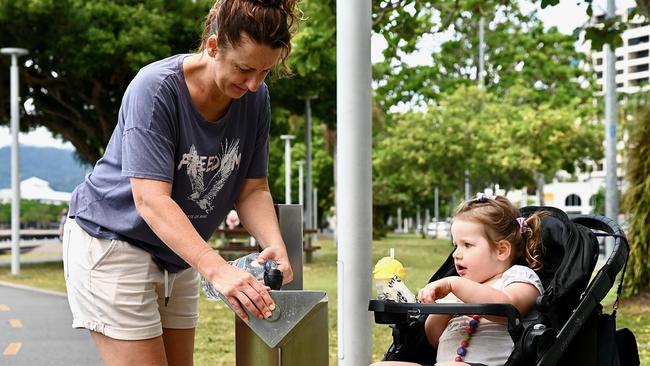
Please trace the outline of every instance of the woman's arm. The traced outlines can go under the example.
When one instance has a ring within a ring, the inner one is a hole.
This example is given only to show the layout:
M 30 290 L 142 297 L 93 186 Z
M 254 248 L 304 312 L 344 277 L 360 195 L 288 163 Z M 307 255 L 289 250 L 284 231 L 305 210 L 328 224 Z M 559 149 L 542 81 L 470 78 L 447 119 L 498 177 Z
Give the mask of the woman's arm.
M 257 317 L 270 316 L 273 303 L 266 287 L 247 272 L 230 265 L 202 239 L 180 207 L 171 197 L 171 183 L 148 179 L 130 178 L 135 205 L 138 213 L 162 241 L 213 284 L 218 291 L 228 298 L 235 310 L 242 318 L 246 319 L 247 315 L 241 308 L 240 303 Z
M 259 178 L 255 179 L 245 179 L 238 198 L 236 202 L 236 209 L 242 224 L 246 229 L 260 244 L 264 249 L 260 255 L 260 262 L 269 259 L 275 260 L 278 264 L 279 268 L 283 273 L 283 282 L 288 284 L 293 278 L 293 273 L 288 259 L 286 247 L 281 235 L 276 214 L 268 184 L 267 178 Z

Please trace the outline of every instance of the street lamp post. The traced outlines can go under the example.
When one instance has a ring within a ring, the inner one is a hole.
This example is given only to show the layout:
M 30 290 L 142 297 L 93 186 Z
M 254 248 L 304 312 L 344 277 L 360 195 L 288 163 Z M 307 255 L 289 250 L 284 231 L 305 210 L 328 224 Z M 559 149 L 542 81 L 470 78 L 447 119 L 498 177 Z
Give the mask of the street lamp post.
M 285 204 L 291 204 L 291 140 L 296 137 L 293 135 L 281 135 L 280 138 L 285 141 Z
M 605 146 L 605 169 L 606 173 L 605 188 L 605 206 L 606 216 L 617 222 L 619 209 L 618 194 L 617 159 L 617 112 L 616 61 L 615 48 L 613 44 L 604 44 L 606 70 L 605 73 Z M 616 9 L 614 0 L 607 0 L 607 18 L 614 18 Z M 608 257 L 613 250 L 614 238 L 608 238 L 605 242 L 606 256 Z
M 18 275 L 20 272 L 20 262 L 19 258 L 20 252 L 19 242 L 20 238 L 20 188 L 19 165 L 19 78 L 17 58 L 28 53 L 26 49 L 9 47 L 0 49 L 0 54 L 11 55 L 10 78 L 10 104 L 12 141 L 11 156 L 11 179 L 12 195 L 11 218 L 11 250 L 12 254 L 11 263 L 11 271 L 12 275 Z
M 439 186 L 437 185 L 435 186 L 434 195 L 434 213 L 436 225 L 439 220 Z
M 303 178 L 303 168 L 305 164 L 305 161 L 301 160 L 295 162 L 298 166 L 299 180 L 298 188 L 299 188 L 298 198 L 298 202 L 301 207 L 304 203 Z M 304 216 L 303 219 L 304 221 Z
M 372 68 L 371 57 L 372 5 L 371 1 L 336 0 L 336 6 L 337 124 L 336 142 L 337 160 L 336 186 L 338 301 L 338 366 L 370 365 L 372 356 L 372 326 L 367 306 L 371 294 L 372 238 Z
M 312 201 L 312 207 L 313 211 L 312 216 L 313 229 L 318 229 L 318 190 L 315 186 L 312 190 L 313 194 Z
M 314 224 L 312 220 L 312 205 L 315 205 L 312 199 L 312 185 L 313 187 L 312 178 L 312 156 L 311 151 L 312 129 L 311 106 L 311 100 L 318 98 L 314 95 L 310 95 L 308 96 L 298 97 L 305 100 L 305 118 L 306 122 L 305 129 L 305 142 L 306 152 L 305 156 L 306 164 L 306 185 L 305 192 L 306 190 L 305 199 L 305 225 L 307 229 L 311 229 Z
M 470 174 L 468 169 L 465 169 L 464 176 L 465 174 L 465 182 L 464 197 L 465 201 L 468 201 L 470 199 L 471 193 L 470 194 L 471 190 L 470 178 Z

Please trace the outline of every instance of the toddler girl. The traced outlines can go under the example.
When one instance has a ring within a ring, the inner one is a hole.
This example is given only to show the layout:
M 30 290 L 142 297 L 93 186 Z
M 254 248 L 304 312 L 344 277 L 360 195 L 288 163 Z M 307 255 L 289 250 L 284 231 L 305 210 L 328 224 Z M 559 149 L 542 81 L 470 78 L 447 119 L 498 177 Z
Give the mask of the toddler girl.
M 451 228 L 454 247 L 453 257 L 458 276 L 447 277 L 430 283 L 418 292 L 419 301 L 425 303 L 506 303 L 514 305 L 523 317 L 533 308 L 536 298 L 542 294 L 543 288 L 540 279 L 534 271 L 541 268 L 542 243 L 540 235 L 542 218 L 546 213 L 538 212 L 527 218 L 519 217 L 519 211 L 503 196 L 490 197 L 480 194 L 476 199 L 464 202 L 456 209 Z M 428 341 L 437 349 L 436 365 L 483 365 L 488 366 L 505 364 L 515 346 L 508 332 L 505 318 L 492 316 L 457 316 L 433 314 L 426 319 L 425 328 Z M 414 365 L 402 362 L 381 362 L 380 365 Z

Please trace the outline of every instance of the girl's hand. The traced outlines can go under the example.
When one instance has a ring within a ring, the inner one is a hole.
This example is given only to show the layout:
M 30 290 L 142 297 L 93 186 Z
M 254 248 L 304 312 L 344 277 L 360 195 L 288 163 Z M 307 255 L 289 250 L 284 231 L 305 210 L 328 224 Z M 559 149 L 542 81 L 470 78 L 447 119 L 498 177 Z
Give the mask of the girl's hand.
M 285 247 L 282 245 L 280 246 L 270 246 L 264 249 L 260 254 L 258 258 L 258 263 L 263 264 L 268 260 L 274 260 L 278 265 L 278 269 L 282 272 L 283 276 L 283 284 L 290 283 L 293 279 L 293 274 L 292 270 Z
M 242 306 L 247 309 L 257 318 L 262 319 L 271 316 L 271 311 L 275 309 L 275 305 L 269 293 L 269 288 L 246 271 L 227 264 L 221 266 L 217 272 L 217 276 L 215 280 L 211 282 L 218 292 L 224 295 L 232 306 L 235 312 L 244 320 L 248 319 L 247 313 L 243 310 Z
M 423 303 L 432 303 L 439 299 L 441 299 L 448 295 L 452 290 L 450 277 L 447 277 L 430 283 L 422 289 L 418 291 L 418 300 Z

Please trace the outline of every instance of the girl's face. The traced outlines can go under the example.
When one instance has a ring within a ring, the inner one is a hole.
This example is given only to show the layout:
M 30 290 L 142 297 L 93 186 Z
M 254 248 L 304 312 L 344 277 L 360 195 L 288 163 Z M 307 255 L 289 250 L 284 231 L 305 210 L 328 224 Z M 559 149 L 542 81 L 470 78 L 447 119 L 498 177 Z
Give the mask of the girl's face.
M 504 259 L 504 254 L 490 245 L 482 224 L 460 218 L 455 218 L 452 224 L 451 229 L 453 241 L 456 248 L 453 253 L 453 257 L 458 274 L 462 277 L 467 278 L 476 282 L 483 283 L 503 272 L 508 268 L 507 263 Z
M 281 48 L 273 49 L 268 46 L 259 44 L 253 41 L 248 37 L 243 35 L 238 46 L 234 48 L 215 48 L 209 54 L 214 60 L 213 74 L 215 83 L 220 92 L 232 99 L 237 99 L 243 96 L 248 91 L 255 92 L 262 83 L 277 61 L 281 52 Z

